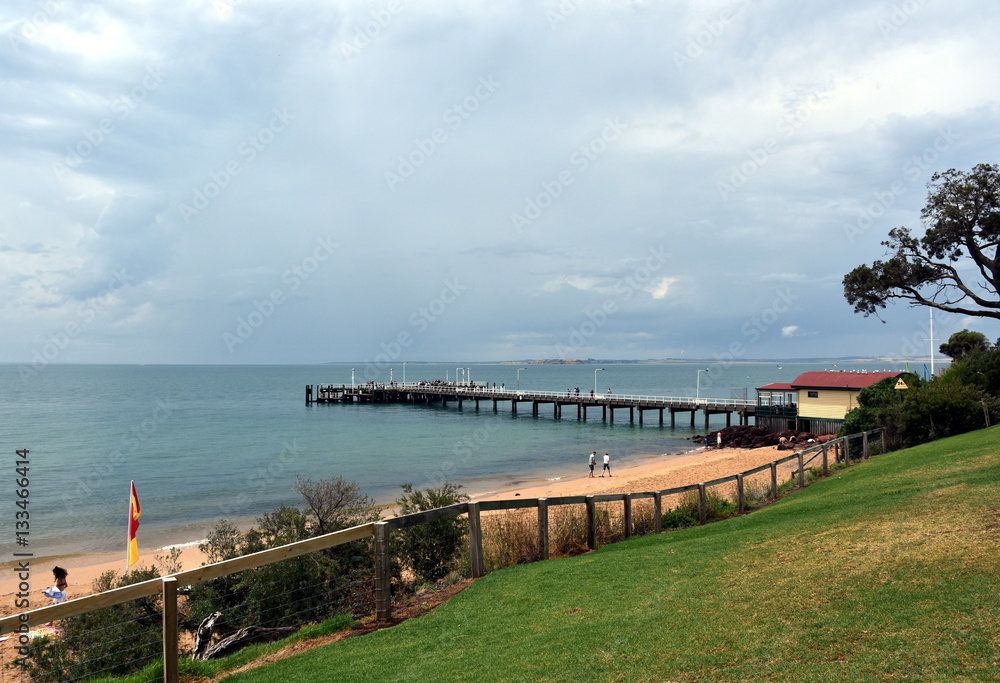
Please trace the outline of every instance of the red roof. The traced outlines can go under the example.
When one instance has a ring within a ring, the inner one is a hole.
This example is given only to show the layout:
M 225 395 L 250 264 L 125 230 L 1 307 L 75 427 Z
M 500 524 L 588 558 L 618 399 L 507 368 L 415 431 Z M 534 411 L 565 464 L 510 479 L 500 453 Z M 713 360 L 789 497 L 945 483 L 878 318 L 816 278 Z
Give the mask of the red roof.
M 792 385 L 787 383 L 774 383 L 759 387 L 756 387 L 757 391 L 794 391 Z
M 810 371 L 800 375 L 790 384 L 794 388 L 812 388 L 860 390 L 884 379 L 897 377 L 904 372 L 866 372 Z

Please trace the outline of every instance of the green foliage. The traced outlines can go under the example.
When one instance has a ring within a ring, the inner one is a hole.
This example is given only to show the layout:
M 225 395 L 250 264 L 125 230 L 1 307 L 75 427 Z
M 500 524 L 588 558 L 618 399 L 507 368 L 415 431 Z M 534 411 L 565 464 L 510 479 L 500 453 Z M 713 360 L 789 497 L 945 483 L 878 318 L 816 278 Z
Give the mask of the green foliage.
M 953 169 L 932 175 L 927 201 L 921 215 L 926 228 L 924 236 L 917 239 L 904 227 L 892 229 L 883 244 L 895 253 L 887 260 L 857 267 L 843 278 L 845 297 L 854 310 L 867 316 L 885 308 L 890 301 L 899 300 L 963 315 L 1000 318 L 1000 271 L 995 266 L 996 245 L 1000 238 L 1000 166 L 980 163 L 967 173 Z
M 682 496 L 677 506 L 665 512 L 662 519 L 662 525 L 664 529 L 686 528 L 700 524 L 700 507 L 698 491 L 689 491 Z M 712 522 L 730 518 L 736 515 L 738 510 L 738 504 L 721 495 L 709 488 L 705 493 L 706 522 Z
M 953 334 L 949 338 L 948 342 L 940 345 L 939 349 L 941 353 L 948 356 L 953 359 L 958 359 L 975 352 L 984 352 L 990 349 L 990 344 L 985 335 L 979 332 L 970 332 L 967 328 Z
M 161 657 L 161 638 L 162 610 L 158 597 L 152 596 L 97 610 L 62 620 L 59 624 L 62 632 L 56 639 L 47 636 L 33 640 L 28 670 L 34 681 L 63 681 L 100 675 L 124 676 L 144 668 L 150 661 Z M 93 582 L 93 590 L 101 592 L 160 577 L 158 570 L 150 568 L 131 571 L 120 574 L 114 571 L 105 572 Z
M 222 612 L 228 626 L 292 626 L 325 618 L 335 614 L 365 608 L 351 604 L 351 584 L 360 581 L 370 581 L 373 568 L 370 540 L 361 540 L 327 550 L 222 577 L 195 585 L 188 599 L 187 628 L 196 629 L 199 623 L 214 612 Z M 304 498 L 304 509 L 283 506 L 258 518 L 256 527 L 243 533 L 228 520 L 221 520 L 200 547 L 212 563 L 299 541 L 377 520 L 378 510 L 370 498 L 360 493 L 357 485 L 338 477 L 327 480 L 296 479 L 295 489 Z
M 917 391 L 923 383 L 914 373 L 905 373 L 899 376 L 908 386 L 908 390 L 899 390 L 895 389 L 897 378 L 886 378 L 863 389 L 859 393 L 857 399 L 858 406 L 848 412 L 837 436 L 845 436 L 875 429 L 884 423 L 886 412 L 894 409 L 903 399 L 906 392 Z
M 460 518 L 450 518 L 418 525 L 397 532 L 397 551 L 403 563 L 412 569 L 417 583 L 433 582 L 445 576 L 454 568 L 465 532 L 465 522 Z M 467 501 L 469 497 L 461 493 L 461 485 L 446 481 L 441 487 L 414 491 L 412 484 L 403 484 L 403 492 L 397 501 L 402 515 L 444 507 Z
M 891 443 L 910 446 L 985 427 L 987 413 L 1000 414 L 995 398 L 988 401 L 979 390 L 969 385 L 939 381 L 933 381 L 906 397 L 902 403 L 886 413 L 884 427 Z

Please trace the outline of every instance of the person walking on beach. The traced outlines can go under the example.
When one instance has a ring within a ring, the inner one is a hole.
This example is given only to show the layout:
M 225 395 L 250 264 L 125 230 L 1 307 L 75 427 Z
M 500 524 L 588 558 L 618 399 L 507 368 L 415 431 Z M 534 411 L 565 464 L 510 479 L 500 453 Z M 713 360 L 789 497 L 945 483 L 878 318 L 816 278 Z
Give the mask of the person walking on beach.
M 55 582 L 55 586 L 42 592 L 43 594 L 53 599 L 53 604 L 58 604 L 66 601 L 68 584 L 67 578 L 68 574 L 67 570 L 58 566 L 54 566 L 52 570 Z
M 608 472 L 608 477 L 611 477 L 610 462 L 610 457 L 608 452 L 606 452 L 603 457 L 603 468 L 601 477 L 604 478 L 604 471 Z
M 594 471 L 596 464 L 596 450 L 590 454 L 589 459 L 589 468 L 590 472 L 589 474 L 589 478 L 595 477 Z
M 722 447 L 722 435 L 720 430 L 717 435 L 717 448 L 721 449 Z

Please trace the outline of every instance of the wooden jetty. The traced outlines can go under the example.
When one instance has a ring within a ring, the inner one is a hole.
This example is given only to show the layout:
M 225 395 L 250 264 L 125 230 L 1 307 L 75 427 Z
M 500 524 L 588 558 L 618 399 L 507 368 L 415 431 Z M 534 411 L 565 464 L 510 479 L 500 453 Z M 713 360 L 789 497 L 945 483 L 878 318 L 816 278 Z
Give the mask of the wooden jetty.
M 670 426 L 676 427 L 676 413 L 690 413 L 690 425 L 694 429 L 696 412 L 704 413 L 705 432 L 709 430 L 710 415 L 725 414 L 727 427 L 731 424 L 733 415 L 738 416 L 740 425 L 749 424 L 749 418 L 755 414 L 755 402 L 738 399 L 698 398 L 607 394 L 499 389 L 471 384 L 418 382 L 405 384 L 394 382 L 389 384 L 339 385 L 306 385 L 305 394 L 306 404 L 404 404 L 426 405 L 455 403 L 460 411 L 467 404 L 473 404 L 477 412 L 482 402 L 492 402 L 492 412 L 498 412 L 498 404 L 509 402 L 512 414 L 517 414 L 519 404 L 530 403 L 533 416 L 538 416 L 542 406 L 551 405 L 555 419 L 561 419 L 565 408 L 576 411 L 576 420 L 587 421 L 589 409 L 601 409 L 601 419 L 613 423 L 615 419 L 615 411 L 628 410 L 629 422 L 634 423 L 638 412 L 638 424 L 644 425 L 644 413 L 656 410 L 659 425 L 663 425 L 665 412 L 669 414 Z

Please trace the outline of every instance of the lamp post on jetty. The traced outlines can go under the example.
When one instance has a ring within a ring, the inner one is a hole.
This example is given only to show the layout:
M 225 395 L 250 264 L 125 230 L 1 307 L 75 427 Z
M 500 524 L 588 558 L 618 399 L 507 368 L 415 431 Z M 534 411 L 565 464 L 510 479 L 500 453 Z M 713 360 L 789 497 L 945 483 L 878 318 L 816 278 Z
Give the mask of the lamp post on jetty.
M 402 366 L 402 380 L 404 387 L 406 383 L 405 370 L 407 361 L 403 361 Z
M 602 371 L 605 369 L 603 368 L 597 368 L 594 372 L 594 392 L 596 396 L 598 393 L 597 376 L 597 372 Z
M 696 403 L 700 398 L 700 374 L 703 372 L 708 372 L 708 369 L 697 369 L 696 396 Z
M 352 373 L 352 389 L 356 388 L 355 387 L 355 370 L 353 367 L 351 371 Z
M 517 371 L 517 389 L 519 392 L 519 375 L 520 371 L 528 369 L 526 368 L 518 368 Z

